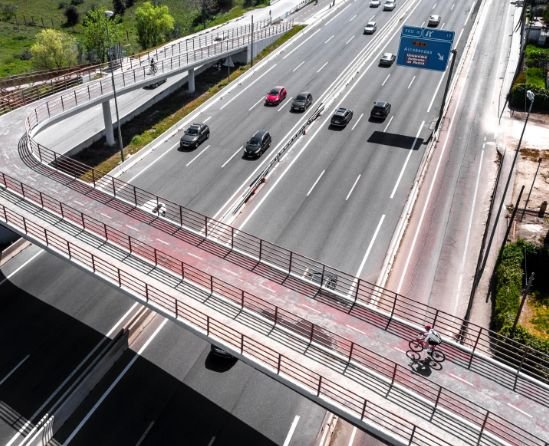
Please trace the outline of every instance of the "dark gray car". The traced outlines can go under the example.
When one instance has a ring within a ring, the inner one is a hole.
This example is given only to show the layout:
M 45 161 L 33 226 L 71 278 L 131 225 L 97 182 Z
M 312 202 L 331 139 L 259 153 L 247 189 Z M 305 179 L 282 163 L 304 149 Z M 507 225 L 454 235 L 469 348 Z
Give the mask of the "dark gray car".
M 182 150 L 186 149 L 190 150 L 194 149 L 204 141 L 209 138 L 210 134 L 210 129 L 206 124 L 194 123 L 186 130 L 183 136 L 180 141 L 179 149 Z
M 312 97 L 311 93 L 307 92 L 302 92 L 297 95 L 293 100 L 291 106 L 291 111 L 304 111 L 311 105 L 313 100 Z
M 263 153 L 270 147 L 272 139 L 270 133 L 266 130 L 262 129 L 257 131 L 246 143 L 244 151 L 244 157 L 251 157 L 255 158 L 259 157 Z

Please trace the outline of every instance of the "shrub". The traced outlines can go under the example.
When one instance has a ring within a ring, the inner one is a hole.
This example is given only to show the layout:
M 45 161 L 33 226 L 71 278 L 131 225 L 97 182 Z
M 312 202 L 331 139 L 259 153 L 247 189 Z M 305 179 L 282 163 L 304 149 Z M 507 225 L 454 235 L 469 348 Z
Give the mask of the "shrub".
M 59 2 L 58 7 L 58 9 L 62 9 L 66 8 L 67 4 L 66 3 L 62 1 L 63 2 Z
M 129 8 L 133 6 L 134 4 L 134 0 L 125 0 L 125 4 L 126 8 Z
M 112 2 L 113 6 L 113 10 L 116 15 L 123 15 L 125 11 L 126 7 L 125 3 L 121 0 L 113 0 Z
M 71 0 L 71 5 L 76 6 L 81 4 L 85 1 L 83 0 Z
M 0 4 L 0 19 L 4 21 L 8 21 L 14 18 L 17 10 L 16 6 L 11 4 Z
M 66 26 L 71 27 L 76 25 L 79 21 L 79 13 L 77 9 L 74 5 L 69 5 L 65 10 L 64 14 L 66 18 Z
M 520 111 L 526 111 L 528 106 L 528 102 L 526 99 L 526 90 L 531 90 L 535 95 L 535 100 L 532 108 L 532 112 L 549 113 L 549 90 L 527 83 L 515 83 L 512 88 L 509 98 L 509 105 L 512 109 Z

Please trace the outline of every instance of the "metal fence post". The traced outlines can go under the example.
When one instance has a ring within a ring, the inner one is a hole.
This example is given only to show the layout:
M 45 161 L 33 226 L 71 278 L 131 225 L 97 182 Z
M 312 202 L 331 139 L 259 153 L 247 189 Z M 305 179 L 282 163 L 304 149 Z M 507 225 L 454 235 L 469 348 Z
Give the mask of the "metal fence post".
M 323 379 L 322 375 L 320 375 L 318 383 L 317 393 L 317 397 L 319 396 L 321 392 L 322 382 L 322 377 Z
M 210 332 L 210 316 L 207 316 L 206 323 L 207 321 L 206 327 L 206 331 L 209 336 Z
M 364 401 L 362 412 L 361 415 L 361 420 L 364 419 L 365 412 L 367 407 L 367 401 L 365 398 Z
M 488 410 L 487 412 L 480 430 L 479 433 L 478 442 L 477 440 L 477 445 L 480 445 L 485 427 L 490 413 Z
M 309 343 L 312 343 L 313 335 L 314 337 L 314 332 L 315 324 L 311 324 L 310 338 Z
M 121 286 L 121 271 L 118 267 L 117 270 L 118 276 L 119 286 L 120 288 Z
M 439 311 L 437 308 L 434 319 L 432 323 L 432 326 L 435 326 L 436 322 L 438 318 L 439 312 Z
M 288 274 L 291 274 L 293 259 L 293 251 L 290 251 L 290 258 L 289 263 Z
M 155 248 L 153 248 L 154 256 L 155 266 L 159 265 L 158 264 L 157 253 L 157 249 Z
M 234 248 L 234 228 L 235 227 L 231 226 L 231 250 L 235 249 Z
M 280 374 L 281 364 L 282 355 L 280 354 L 279 353 L 278 359 L 277 370 L 277 374 Z
M 182 260 L 181 262 L 181 279 L 184 280 L 185 278 L 184 262 Z
M 471 352 L 469 361 L 468 366 L 468 370 L 471 367 L 474 356 L 475 351 L 481 335 L 483 328 L 481 327 L 478 333 L 472 352 Z
M 66 242 L 67 250 L 69 257 L 70 260 L 72 257 L 70 246 L 70 244 L 68 240 Z
M 244 350 L 244 334 L 241 334 L 241 354 L 243 354 Z
M 138 204 L 137 201 L 137 195 L 136 188 L 134 185 L 133 189 L 134 195 L 134 201 L 136 208 Z
M 241 309 L 244 309 L 245 299 L 245 294 L 244 290 L 241 290 Z M 276 306 L 275 308 L 277 308 Z
M 149 300 L 149 294 L 148 283 L 145 282 L 145 294 L 146 302 L 150 301 Z
M 113 190 L 113 195 L 116 199 L 116 193 L 115 182 L 114 177 L 111 177 Z
M 397 300 L 397 295 L 396 293 L 393 302 L 393 304 L 390 316 L 389 316 L 387 324 L 385 328 L 385 330 L 387 330 L 392 320 L 396 306 Z
M 513 387 L 513 391 L 517 390 L 516 389 L 517 384 L 522 368 L 524 362 L 527 355 L 529 351 L 529 349 L 530 348 L 526 347 L 522 356 L 521 359 L 519 366 L 515 375 L 515 377 Z
M 259 258 L 260 262 L 262 258 L 262 247 L 263 241 L 264 240 L 260 239 L 259 250 Z
M 208 225 L 207 216 L 204 216 L 205 232 L 205 236 L 207 239 L 208 235 Z
M 132 247 L 131 238 L 128 234 L 128 245 L 130 253 L 132 253 Z
M 96 187 L 95 174 L 95 169 L 92 168 L 92 180 L 94 188 Z
M 433 410 L 429 419 L 430 423 L 431 422 L 436 412 L 436 411 L 441 394 L 442 390 L 442 388 L 440 385 L 439 388 L 436 399 L 434 405 Z

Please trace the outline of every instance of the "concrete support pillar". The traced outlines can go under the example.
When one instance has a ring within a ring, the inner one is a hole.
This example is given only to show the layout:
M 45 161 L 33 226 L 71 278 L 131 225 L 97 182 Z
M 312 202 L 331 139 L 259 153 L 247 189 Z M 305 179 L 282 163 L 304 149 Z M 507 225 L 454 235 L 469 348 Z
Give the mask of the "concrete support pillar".
M 108 146 L 114 146 L 115 144 L 114 134 L 111 114 L 110 105 L 110 101 L 109 100 L 102 102 L 103 113 L 105 128 L 106 141 Z
M 194 93 L 195 91 L 195 75 L 194 68 L 192 68 L 188 70 L 188 77 L 187 75 L 188 81 L 188 92 L 190 93 Z

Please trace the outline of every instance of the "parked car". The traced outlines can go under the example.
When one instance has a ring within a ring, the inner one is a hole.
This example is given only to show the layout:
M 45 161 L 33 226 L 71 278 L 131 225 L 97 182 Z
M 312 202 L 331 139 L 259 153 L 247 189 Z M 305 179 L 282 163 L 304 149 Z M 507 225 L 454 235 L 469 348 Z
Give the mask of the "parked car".
M 235 357 L 225 350 L 213 344 L 211 344 L 210 350 L 211 354 L 217 357 L 224 359 L 236 359 Z
M 244 152 L 244 157 L 252 157 L 257 158 L 269 148 L 271 144 L 272 140 L 270 133 L 266 130 L 262 129 L 254 133 L 254 135 L 246 142 Z
M 386 0 L 383 6 L 383 10 L 386 11 L 390 11 L 394 10 L 396 6 L 396 2 L 393 0 Z
M 291 111 L 305 111 L 312 103 L 313 99 L 311 93 L 307 92 L 302 92 L 297 95 L 293 100 L 291 106 Z
M 330 125 L 334 127 L 345 127 L 349 123 L 353 116 L 353 111 L 343 107 L 341 107 L 336 110 L 331 119 Z
M 200 145 L 204 141 L 209 138 L 210 134 L 210 129 L 206 124 L 198 123 L 194 123 L 187 129 L 181 139 L 179 148 L 180 150 L 185 149 L 189 150 L 194 149 Z
M 147 85 L 142 88 L 146 89 L 154 89 L 166 82 L 166 79 L 163 79 L 156 81 Z
M 379 66 L 384 66 L 388 67 L 392 65 L 394 62 L 396 58 L 395 54 L 387 52 L 382 55 L 379 62 Z
M 385 101 L 375 101 L 372 109 L 370 114 L 370 118 L 373 119 L 380 120 L 384 120 L 389 114 L 391 110 L 391 105 L 389 102 Z
M 265 101 L 265 105 L 276 105 L 286 98 L 287 94 L 287 90 L 282 86 L 277 86 L 270 90 L 267 95 Z
M 440 23 L 441 18 L 440 15 L 431 15 L 428 20 L 428 26 L 431 27 L 437 27 Z
M 379 7 L 380 5 L 380 0 L 370 0 L 369 6 L 372 7 Z
M 363 32 L 365 34 L 372 34 L 376 31 L 377 27 L 376 22 L 374 21 L 369 21 L 366 25 Z

